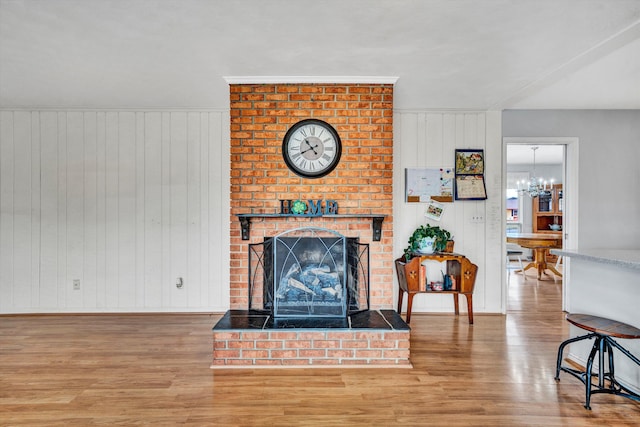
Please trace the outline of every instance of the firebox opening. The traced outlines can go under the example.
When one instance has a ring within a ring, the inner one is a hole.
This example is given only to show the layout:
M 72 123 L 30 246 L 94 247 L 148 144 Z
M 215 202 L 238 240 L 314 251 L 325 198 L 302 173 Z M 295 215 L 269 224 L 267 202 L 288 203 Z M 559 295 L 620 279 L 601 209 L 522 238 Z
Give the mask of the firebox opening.
M 330 230 L 308 227 L 290 230 L 272 238 L 266 238 L 262 243 L 249 245 L 249 309 L 269 312 L 275 317 L 345 317 L 351 314 L 369 309 L 369 244 L 360 244 L 358 238 L 349 238 Z

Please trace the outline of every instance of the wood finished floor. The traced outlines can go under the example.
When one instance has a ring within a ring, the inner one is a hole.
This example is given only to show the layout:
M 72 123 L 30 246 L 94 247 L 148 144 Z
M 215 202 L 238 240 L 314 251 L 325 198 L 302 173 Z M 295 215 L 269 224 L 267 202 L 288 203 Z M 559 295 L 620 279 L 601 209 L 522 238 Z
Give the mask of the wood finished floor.
M 512 276 L 508 316 L 476 315 L 474 326 L 469 326 L 465 316 L 415 314 L 412 319 L 412 369 L 294 369 L 210 370 L 212 329 L 218 315 L 101 315 L 79 316 L 0 316 L 0 426 L 89 426 L 93 425 L 216 426 L 491 426 L 640 426 L 640 404 L 619 397 L 596 394 L 592 399 L 592 412 L 583 408 L 584 388 L 576 379 L 564 375 L 558 384 L 553 379 L 557 345 L 567 337 L 568 327 L 560 310 L 561 283 L 530 278 L 524 284 L 519 276 Z

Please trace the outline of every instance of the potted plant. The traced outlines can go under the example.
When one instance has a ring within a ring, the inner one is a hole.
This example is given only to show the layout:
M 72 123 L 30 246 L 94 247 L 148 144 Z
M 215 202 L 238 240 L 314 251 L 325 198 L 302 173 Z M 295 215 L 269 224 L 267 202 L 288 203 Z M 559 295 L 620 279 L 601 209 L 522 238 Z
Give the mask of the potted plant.
M 448 231 L 438 226 L 431 226 L 428 224 L 422 225 L 415 230 L 408 240 L 408 246 L 404 252 L 406 261 L 410 260 L 413 253 L 420 252 L 424 253 L 441 252 L 445 251 L 447 248 L 447 244 L 451 237 L 451 233 Z

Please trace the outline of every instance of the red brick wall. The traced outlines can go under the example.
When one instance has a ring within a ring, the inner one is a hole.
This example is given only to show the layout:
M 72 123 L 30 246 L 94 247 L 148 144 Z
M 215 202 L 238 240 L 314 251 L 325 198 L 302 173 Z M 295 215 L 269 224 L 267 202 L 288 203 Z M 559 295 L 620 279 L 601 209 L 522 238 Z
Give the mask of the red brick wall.
M 284 85 L 241 84 L 230 86 L 231 150 L 231 262 L 230 305 L 232 309 L 247 309 L 247 243 L 261 242 L 265 236 L 272 236 L 291 228 L 311 226 L 333 229 L 349 237 L 360 237 L 361 243 L 370 243 L 371 308 L 390 308 L 393 301 L 392 207 L 393 151 L 393 84 L 290 84 Z M 307 118 L 318 118 L 331 124 L 339 132 L 343 147 L 341 161 L 337 168 L 327 176 L 316 179 L 304 179 L 289 171 L 282 157 L 281 146 L 284 135 L 292 124 Z M 240 224 L 235 214 L 258 213 L 280 213 L 280 199 L 295 200 L 333 199 L 339 203 L 339 214 L 382 214 L 387 216 L 383 224 L 381 242 L 372 242 L 371 218 L 282 218 L 252 219 L 250 241 L 241 241 Z
M 213 354 L 212 367 L 251 366 L 324 366 L 328 365 L 355 366 L 366 366 L 411 367 L 409 360 L 410 354 L 410 331 L 384 331 L 380 330 L 362 331 L 346 331 L 324 330 L 310 331 L 292 330 L 288 331 L 278 330 L 256 331 L 236 330 L 222 332 L 214 331 Z

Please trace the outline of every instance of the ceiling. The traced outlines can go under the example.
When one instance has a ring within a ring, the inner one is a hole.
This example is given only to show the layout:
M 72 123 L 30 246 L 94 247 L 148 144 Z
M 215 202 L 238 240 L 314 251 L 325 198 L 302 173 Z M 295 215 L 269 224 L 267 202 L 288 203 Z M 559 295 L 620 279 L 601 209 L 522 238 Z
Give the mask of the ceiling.
M 0 0 L 0 107 L 169 108 L 228 108 L 228 86 L 224 76 L 397 77 L 393 107 L 400 109 L 446 109 L 467 110 L 547 108 L 640 108 L 640 0 L 225 0 Z
M 535 155 L 536 164 L 543 165 L 559 165 L 563 164 L 564 156 L 564 145 L 544 145 L 508 144 L 507 147 L 506 163 L 510 165 L 532 165 L 534 154 L 532 148 L 536 146 Z

